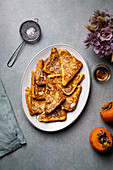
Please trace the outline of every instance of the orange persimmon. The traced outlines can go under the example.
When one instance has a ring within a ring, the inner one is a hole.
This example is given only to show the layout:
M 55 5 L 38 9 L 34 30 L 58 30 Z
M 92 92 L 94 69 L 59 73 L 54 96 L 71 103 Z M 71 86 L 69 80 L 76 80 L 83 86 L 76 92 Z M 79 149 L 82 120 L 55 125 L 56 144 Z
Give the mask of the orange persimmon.
M 113 100 L 110 101 L 103 105 L 100 111 L 100 114 L 103 120 L 108 123 L 112 124 L 113 122 Z
M 106 129 L 102 127 L 97 127 L 91 131 L 89 139 L 90 139 L 90 143 L 94 149 L 95 149 L 102 152 L 107 151 L 111 148 L 113 144 L 112 139 L 112 134 Z

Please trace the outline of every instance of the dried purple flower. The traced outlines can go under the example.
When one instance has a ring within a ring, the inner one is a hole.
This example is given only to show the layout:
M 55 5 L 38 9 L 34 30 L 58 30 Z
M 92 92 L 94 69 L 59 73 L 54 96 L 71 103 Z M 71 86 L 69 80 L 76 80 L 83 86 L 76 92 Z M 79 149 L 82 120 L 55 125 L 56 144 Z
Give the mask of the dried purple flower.
M 87 25 L 85 26 L 90 32 L 87 36 L 85 41 L 83 42 L 86 43 L 86 48 L 89 48 L 89 46 L 93 46 L 94 47 L 94 51 L 97 55 L 98 53 L 100 57 L 104 57 L 104 56 L 108 57 L 112 55 L 110 54 L 113 54 L 113 15 L 109 15 L 109 13 L 107 9 L 105 13 L 104 11 L 100 12 L 99 10 L 96 10 L 92 16 L 91 16 L 89 21 L 90 23 L 90 25 Z
M 113 14 L 112 16 L 111 14 L 110 19 L 108 26 L 110 29 L 112 33 L 113 31 Z
M 93 46 L 94 47 L 94 51 L 95 53 L 100 55 L 100 57 L 109 56 L 112 52 L 113 54 L 113 37 L 110 37 L 110 40 L 106 41 L 107 40 L 102 41 L 101 38 L 101 34 L 96 32 L 97 33 L 89 33 L 87 36 L 85 41 L 83 42 L 86 43 L 86 48 L 89 48 L 89 46 Z
M 99 10 L 95 10 L 93 15 L 91 16 L 89 20 L 90 24 L 90 28 L 91 27 L 97 31 L 98 31 L 102 28 L 104 28 L 108 26 L 108 24 L 109 20 L 105 18 L 109 16 L 109 14 L 104 12 L 105 11 L 100 12 Z
M 106 41 L 105 42 L 101 42 L 99 46 L 94 46 L 94 51 L 95 53 L 100 55 L 101 58 L 105 56 L 109 56 L 113 51 L 111 48 L 110 44 Z
M 89 33 L 86 38 L 86 40 L 84 40 L 84 43 L 86 43 L 86 48 L 89 48 L 89 46 L 96 46 L 100 45 L 100 43 L 98 39 L 98 33 Z
M 106 41 L 105 42 L 101 42 L 99 54 L 101 57 L 108 56 L 109 56 L 111 52 L 109 43 Z
M 89 33 L 87 36 L 85 41 L 83 42 L 86 43 L 86 49 L 90 47 L 88 46 L 95 46 L 96 47 L 100 45 L 99 38 L 98 37 L 98 33 Z
M 102 28 L 104 29 L 101 29 L 100 36 L 100 40 L 103 41 L 108 41 L 112 38 L 112 34 L 110 30 L 106 28 Z
M 97 54 L 99 54 L 100 50 L 100 46 L 95 46 L 94 48 L 94 52 Z

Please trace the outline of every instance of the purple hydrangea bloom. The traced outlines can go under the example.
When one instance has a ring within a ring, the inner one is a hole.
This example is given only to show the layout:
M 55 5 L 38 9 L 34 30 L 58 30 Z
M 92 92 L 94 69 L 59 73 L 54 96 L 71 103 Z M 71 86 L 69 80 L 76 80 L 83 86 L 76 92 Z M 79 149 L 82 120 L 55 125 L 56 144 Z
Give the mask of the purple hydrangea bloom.
M 95 46 L 94 48 L 94 52 L 97 54 L 99 54 L 100 50 L 100 46 Z
M 101 28 L 100 36 L 100 40 L 103 41 L 109 41 L 112 37 L 112 33 L 109 29 L 105 28 L 103 28 L 102 30 Z
M 101 34 L 96 32 L 97 33 L 89 33 L 87 36 L 85 41 L 83 42 L 86 43 L 86 48 L 89 48 L 89 46 L 93 46 L 94 47 L 94 51 L 95 53 L 100 55 L 100 57 L 109 56 L 112 52 L 113 54 L 113 37 L 110 36 L 110 40 L 105 41 L 107 40 L 102 41 L 101 38 Z
M 113 50 L 113 37 L 112 37 L 109 43 L 112 50 Z
M 111 51 L 110 45 L 109 42 L 105 41 L 106 42 L 101 42 L 101 44 L 99 50 L 99 54 L 101 57 L 108 56 L 110 55 Z
M 100 45 L 98 46 L 94 46 L 94 51 L 95 53 L 100 55 L 101 58 L 105 56 L 110 56 L 111 53 L 113 53 L 113 49 L 111 49 L 111 43 L 110 45 L 109 41 L 102 41 L 104 42 L 100 41 Z
M 87 36 L 85 41 L 83 42 L 86 43 L 86 49 L 90 47 L 88 46 L 99 46 L 100 44 L 98 37 L 98 34 L 100 33 L 89 33 Z

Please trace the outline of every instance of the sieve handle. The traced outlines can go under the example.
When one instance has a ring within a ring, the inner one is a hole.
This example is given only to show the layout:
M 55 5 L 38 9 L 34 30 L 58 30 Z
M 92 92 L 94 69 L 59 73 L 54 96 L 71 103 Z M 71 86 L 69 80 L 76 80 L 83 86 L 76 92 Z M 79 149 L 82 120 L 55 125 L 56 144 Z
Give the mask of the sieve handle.
M 11 57 L 7 63 L 8 68 L 9 67 L 12 67 L 16 61 L 20 52 L 21 51 L 23 46 L 24 46 L 25 42 L 24 40 L 17 48 L 14 52 Z

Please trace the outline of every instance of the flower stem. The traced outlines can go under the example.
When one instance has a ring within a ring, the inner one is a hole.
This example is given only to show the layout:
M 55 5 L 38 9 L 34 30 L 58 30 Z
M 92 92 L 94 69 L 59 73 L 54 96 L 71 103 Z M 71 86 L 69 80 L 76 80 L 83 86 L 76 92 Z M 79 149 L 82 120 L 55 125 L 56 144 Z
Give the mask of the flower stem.
M 113 54 L 112 52 L 111 61 L 113 64 Z

